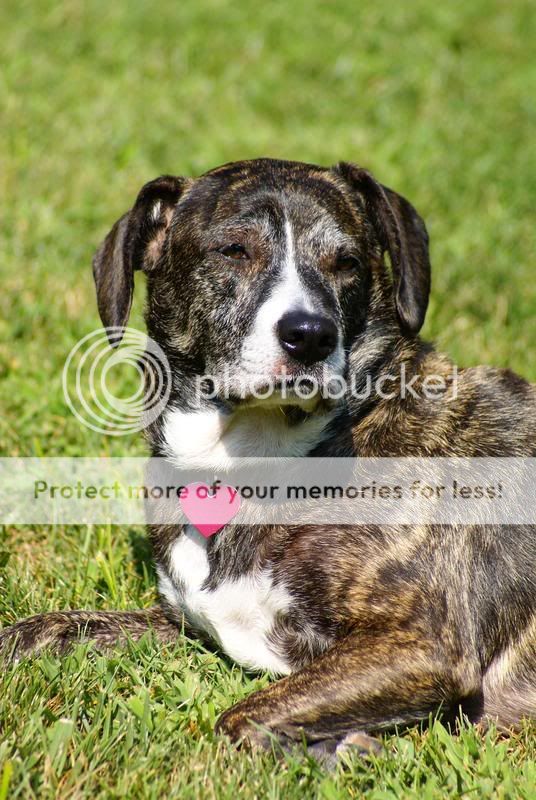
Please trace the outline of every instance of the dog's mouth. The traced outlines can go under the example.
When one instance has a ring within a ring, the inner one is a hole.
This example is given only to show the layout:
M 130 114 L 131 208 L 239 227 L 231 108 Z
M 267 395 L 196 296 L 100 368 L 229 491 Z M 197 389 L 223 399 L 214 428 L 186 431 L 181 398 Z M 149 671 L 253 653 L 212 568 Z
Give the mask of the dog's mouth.
M 314 412 L 321 407 L 332 407 L 343 397 L 340 388 L 345 378 L 336 370 L 332 370 L 324 364 L 318 364 L 306 369 L 294 367 L 290 368 L 284 365 L 276 371 L 255 371 L 241 367 L 233 369 L 224 366 L 214 370 L 211 377 L 205 376 L 199 384 L 200 399 L 216 400 L 226 406 L 234 408 L 263 408 L 267 410 L 276 408 L 289 409 L 293 408 L 300 409 L 308 413 Z
M 258 385 L 252 390 L 234 398 L 235 402 L 253 407 L 294 407 L 312 411 L 323 401 L 322 393 L 312 384 L 303 382 L 298 385 L 295 381 L 280 381 L 273 384 L 267 383 Z
M 236 406 L 255 408 L 281 408 L 285 410 L 297 409 L 311 414 L 323 407 L 331 407 L 334 403 L 334 398 L 327 389 L 327 385 L 313 375 L 301 375 L 296 377 L 292 376 L 280 377 L 269 379 L 260 379 L 247 385 L 242 386 L 239 391 L 232 391 L 227 398 L 230 403 Z

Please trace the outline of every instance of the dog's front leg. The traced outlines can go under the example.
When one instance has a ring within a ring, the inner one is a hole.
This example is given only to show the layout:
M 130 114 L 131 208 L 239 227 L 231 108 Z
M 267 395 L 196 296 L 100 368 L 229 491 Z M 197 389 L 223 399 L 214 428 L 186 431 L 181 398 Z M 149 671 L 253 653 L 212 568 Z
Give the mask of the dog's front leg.
M 234 740 L 262 746 L 269 745 L 271 735 L 282 742 L 305 740 L 310 743 L 351 741 L 360 732 L 375 732 L 424 720 L 437 711 L 456 713 L 464 700 L 478 700 L 481 693 L 481 673 L 477 659 L 461 662 L 456 654 L 461 652 L 454 642 L 425 641 L 422 630 L 411 633 L 395 631 L 378 634 L 352 634 L 300 671 L 252 695 L 223 714 L 217 724 L 217 731 L 227 734 Z

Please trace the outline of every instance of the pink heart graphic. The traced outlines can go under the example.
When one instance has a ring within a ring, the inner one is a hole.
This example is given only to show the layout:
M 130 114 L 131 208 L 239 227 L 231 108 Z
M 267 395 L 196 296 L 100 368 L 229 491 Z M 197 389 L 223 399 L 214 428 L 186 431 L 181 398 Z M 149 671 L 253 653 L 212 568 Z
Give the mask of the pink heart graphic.
M 240 509 L 241 499 L 239 492 L 233 487 L 226 485 L 220 485 L 212 494 L 209 486 L 203 483 L 192 483 L 185 487 L 179 497 L 181 507 L 186 517 L 206 539 L 221 530 L 230 520 L 234 518 Z

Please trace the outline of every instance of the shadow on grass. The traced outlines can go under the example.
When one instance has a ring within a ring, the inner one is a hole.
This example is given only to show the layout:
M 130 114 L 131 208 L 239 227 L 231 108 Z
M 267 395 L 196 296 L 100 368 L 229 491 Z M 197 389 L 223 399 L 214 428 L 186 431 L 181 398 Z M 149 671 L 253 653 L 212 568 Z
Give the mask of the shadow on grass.
M 147 578 L 151 584 L 156 584 L 156 573 L 154 565 L 151 546 L 147 535 L 143 532 L 137 529 L 132 529 L 128 533 L 131 552 L 135 570 L 139 577 L 143 579 Z

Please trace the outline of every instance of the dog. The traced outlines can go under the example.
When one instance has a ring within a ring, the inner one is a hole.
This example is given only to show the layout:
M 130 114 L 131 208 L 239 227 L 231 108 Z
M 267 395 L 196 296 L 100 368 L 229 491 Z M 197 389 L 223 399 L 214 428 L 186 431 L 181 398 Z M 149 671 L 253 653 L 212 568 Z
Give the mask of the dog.
M 99 313 L 115 345 L 129 317 L 136 269 L 145 272 L 147 283 L 146 330 L 169 358 L 171 389 L 168 407 L 146 430 L 152 454 L 195 469 L 224 469 L 230 457 L 536 456 L 536 387 L 509 371 L 487 368 L 459 369 L 454 393 L 451 362 L 419 338 L 430 292 L 429 244 L 425 223 L 407 199 L 379 183 L 367 170 L 347 162 L 329 169 L 302 163 L 260 159 L 228 164 L 193 179 L 165 175 L 143 186 L 132 208 L 116 222 L 96 254 L 93 265 Z M 315 752 L 338 752 L 348 746 L 373 747 L 372 734 L 424 722 L 433 714 L 511 726 L 536 713 L 536 531 L 533 526 L 229 525 L 207 540 L 191 526 L 151 525 L 150 529 L 161 603 L 153 609 L 129 612 L 72 612 L 37 615 L 1 632 L 1 650 L 15 659 L 48 647 L 60 652 L 83 637 L 103 649 L 151 629 L 162 642 L 174 642 L 183 632 L 210 637 L 233 659 L 251 669 L 268 670 L 283 677 L 222 713 L 216 730 L 235 741 L 261 747 L 277 740 L 285 747 L 304 740 Z M 373 394 L 325 399 L 321 387 L 343 375 L 358 382 L 399 371 L 401 366 L 421 385 L 429 375 L 442 376 L 447 390 L 439 402 Z M 227 375 L 227 393 L 200 400 L 195 389 L 201 376 Z M 256 393 L 284 371 L 288 389 L 259 400 Z M 295 391 L 296 381 L 304 376 L 318 386 L 317 396 L 304 402 Z

